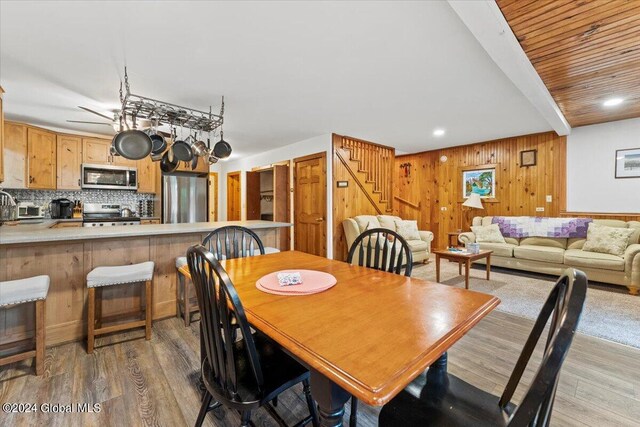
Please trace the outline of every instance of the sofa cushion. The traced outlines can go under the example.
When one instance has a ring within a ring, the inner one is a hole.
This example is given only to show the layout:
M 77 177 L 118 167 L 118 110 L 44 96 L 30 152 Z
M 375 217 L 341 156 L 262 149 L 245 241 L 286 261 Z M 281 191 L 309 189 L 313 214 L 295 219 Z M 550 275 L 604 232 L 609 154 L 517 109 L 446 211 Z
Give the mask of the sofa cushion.
M 361 233 L 366 229 L 368 224 L 371 223 L 373 224 L 374 228 L 379 228 L 380 224 L 376 216 L 372 215 L 361 215 L 354 217 L 354 219 L 358 226 L 359 232 Z
M 623 256 L 625 250 L 629 243 L 630 238 L 634 231 L 633 229 L 606 226 L 594 223 L 590 223 L 588 228 L 587 239 L 582 249 L 584 251 L 603 253 L 619 256 Z
M 505 257 L 513 257 L 513 249 L 518 245 L 507 243 L 480 243 L 480 250 L 489 250 L 493 251 L 493 255 Z
M 585 251 L 577 249 L 569 249 L 565 251 L 564 260 L 567 265 L 575 267 L 592 268 L 597 268 L 615 271 L 624 271 L 624 259 L 615 255 Z
M 377 217 L 380 227 L 388 229 L 394 231 L 396 231 L 396 221 L 402 221 L 401 217 L 389 215 L 378 215 Z
M 504 237 L 506 243 L 518 246 L 520 243 L 519 239 L 514 238 L 510 237 Z
M 514 248 L 514 256 L 515 258 L 562 264 L 564 261 L 564 249 L 545 246 L 521 245 Z
M 427 251 L 429 248 L 429 244 L 426 242 L 422 240 L 407 240 L 407 244 L 408 244 L 412 252 Z
M 405 221 L 401 220 L 396 220 L 395 223 L 397 232 L 400 236 L 406 240 L 420 240 L 420 235 L 418 229 L 417 221 L 413 220 L 407 220 Z
M 567 249 L 582 249 L 583 246 L 586 241 L 586 238 L 569 238 L 567 242 Z
M 496 224 L 485 226 L 472 226 L 471 228 L 475 235 L 476 243 L 482 243 L 484 242 L 489 243 L 506 243 L 504 238 L 501 233 L 498 225 Z
M 567 245 L 567 238 L 535 237 L 525 237 L 520 242 L 521 245 L 543 246 L 554 247 L 564 249 L 566 249 Z

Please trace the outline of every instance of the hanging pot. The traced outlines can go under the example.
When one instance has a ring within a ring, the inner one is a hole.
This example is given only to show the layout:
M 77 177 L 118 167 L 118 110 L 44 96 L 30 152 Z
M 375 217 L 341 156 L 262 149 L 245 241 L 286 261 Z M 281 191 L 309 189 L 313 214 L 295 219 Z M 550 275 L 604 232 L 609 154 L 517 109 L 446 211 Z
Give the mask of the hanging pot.
M 171 153 L 171 149 L 163 153 L 160 165 L 161 171 L 164 173 L 172 173 L 178 168 L 179 162 L 174 156 L 169 156 Z
M 230 156 L 232 149 L 229 143 L 223 140 L 222 135 L 221 138 L 215 145 L 213 149 L 214 156 L 220 159 L 224 159 Z
M 181 161 L 190 162 L 193 158 L 193 151 L 190 144 L 187 142 L 190 138 L 190 136 L 185 140 L 181 140 L 177 141 L 173 144 L 172 149 L 174 157 Z
M 199 157 L 203 157 L 207 155 L 208 155 L 208 151 L 207 146 L 203 141 L 199 140 L 194 143 L 191 147 L 194 155 Z
M 115 136 L 112 142 L 112 147 L 115 149 L 116 153 L 129 160 L 138 160 L 142 159 L 150 154 L 152 149 L 152 142 L 149 136 L 142 131 L 135 129 L 135 117 L 134 119 L 134 129 L 122 130 L 122 120 L 121 123 L 121 131 L 117 134 Z
M 167 148 L 167 144 L 165 139 L 162 135 L 155 133 L 150 135 L 149 136 L 152 142 L 152 149 L 151 151 L 152 155 L 159 155 L 163 153 L 166 149 Z
M 197 156 L 193 156 L 193 158 L 191 162 L 191 170 L 195 170 L 197 168 L 199 157 Z

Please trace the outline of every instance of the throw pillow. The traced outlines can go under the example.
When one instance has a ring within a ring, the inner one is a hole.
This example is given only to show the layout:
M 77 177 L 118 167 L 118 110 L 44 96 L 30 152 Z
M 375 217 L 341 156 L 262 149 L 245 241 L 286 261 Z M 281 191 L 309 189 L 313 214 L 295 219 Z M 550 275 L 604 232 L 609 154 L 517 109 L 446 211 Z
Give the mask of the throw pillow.
M 505 239 L 501 233 L 498 224 L 493 224 L 485 226 L 471 226 L 472 231 L 475 235 L 476 243 L 506 243 Z
M 406 240 L 420 240 L 420 235 L 418 229 L 417 220 L 395 220 L 396 227 L 396 231 L 400 236 Z
M 591 252 L 604 253 L 610 254 L 622 257 L 629 243 L 630 238 L 634 231 L 633 229 L 629 229 L 605 226 L 590 222 L 587 233 L 587 238 L 582 250 Z

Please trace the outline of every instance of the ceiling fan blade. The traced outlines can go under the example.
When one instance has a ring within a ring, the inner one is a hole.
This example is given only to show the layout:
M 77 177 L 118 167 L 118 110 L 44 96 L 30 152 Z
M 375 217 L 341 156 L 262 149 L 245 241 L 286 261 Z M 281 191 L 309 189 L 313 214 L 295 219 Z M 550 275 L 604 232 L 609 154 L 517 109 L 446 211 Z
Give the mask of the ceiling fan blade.
M 90 109 L 85 107 L 79 106 L 77 107 L 88 112 L 95 114 L 108 120 L 113 121 L 113 117 L 109 117 L 105 115 Z
M 99 125 L 112 126 L 112 124 L 110 123 L 99 122 L 83 121 L 71 120 L 67 120 L 67 122 L 74 123 L 92 124 Z

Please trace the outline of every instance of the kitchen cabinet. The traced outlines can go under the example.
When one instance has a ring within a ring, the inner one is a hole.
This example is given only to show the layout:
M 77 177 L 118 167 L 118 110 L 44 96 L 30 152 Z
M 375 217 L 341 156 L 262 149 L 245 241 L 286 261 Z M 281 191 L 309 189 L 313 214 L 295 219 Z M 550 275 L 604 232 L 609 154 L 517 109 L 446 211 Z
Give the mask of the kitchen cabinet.
M 95 138 L 83 138 L 82 141 L 83 163 L 107 165 L 114 165 L 130 167 L 136 167 L 136 161 L 127 159 L 121 156 L 111 154 L 111 150 L 112 140 Z
M 4 91 L 0 85 L 0 183 L 4 182 L 4 163 L 3 159 L 4 145 L 4 118 L 3 99 L 3 95 Z
M 66 135 L 57 135 L 57 171 L 56 175 L 57 183 L 57 189 L 72 190 L 79 190 L 80 186 L 82 155 L 82 137 Z
M 158 219 L 141 219 L 141 225 L 148 225 L 157 224 L 161 224 L 161 221 Z
M 27 126 L 19 123 L 7 122 L 4 123 L 4 145 L 3 150 L 4 178 L 3 187 L 11 189 L 27 189 Z
M 153 162 L 149 156 L 145 158 L 137 161 L 138 181 L 138 193 L 156 193 L 156 184 L 157 178 L 156 174 L 158 173 L 159 166 L 159 162 Z
M 51 132 L 29 127 L 27 131 L 28 163 L 28 188 L 33 189 L 56 189 L 56 134 Z

